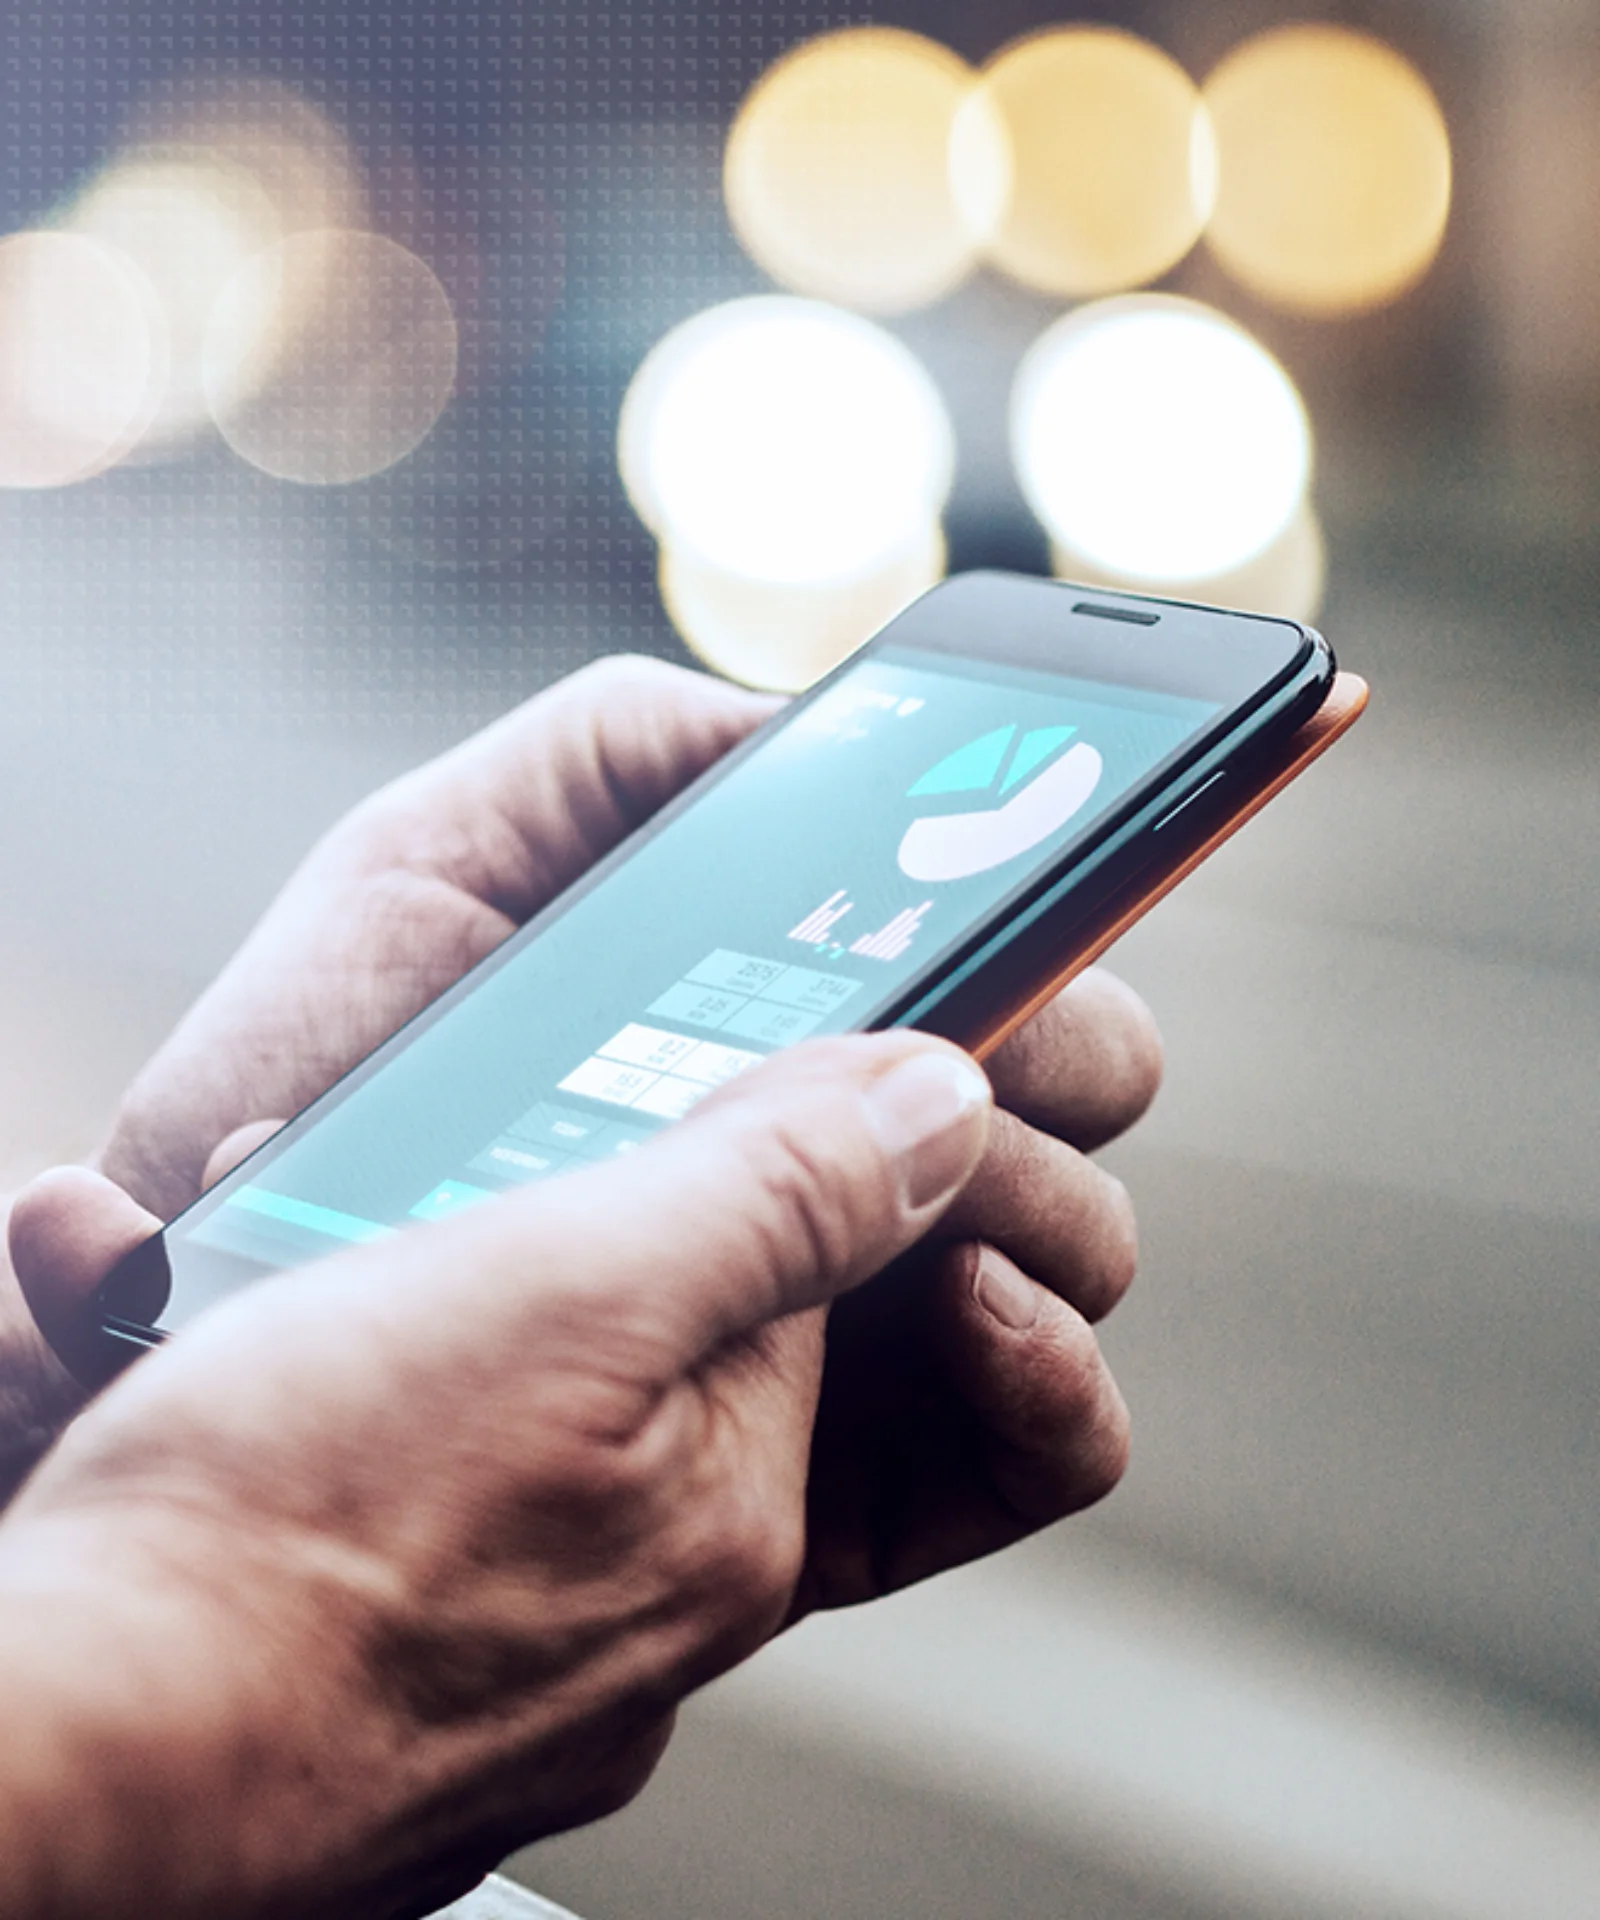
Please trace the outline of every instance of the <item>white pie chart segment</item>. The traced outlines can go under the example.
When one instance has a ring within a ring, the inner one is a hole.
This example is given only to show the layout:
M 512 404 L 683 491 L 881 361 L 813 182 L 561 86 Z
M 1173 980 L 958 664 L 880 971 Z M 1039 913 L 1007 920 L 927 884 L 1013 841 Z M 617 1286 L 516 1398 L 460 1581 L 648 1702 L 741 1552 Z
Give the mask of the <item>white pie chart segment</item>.
M 1035 847 L 1069 821 L 1097 789 L 1103 770 L 1102 756 L 1092 745 L 1078 743 L 1002 807 L 917 819 L 906 831 L 898 852 L 898 866 L 907 877 L 918 881 L 946 882 L 970 877 L 1004 864 Z

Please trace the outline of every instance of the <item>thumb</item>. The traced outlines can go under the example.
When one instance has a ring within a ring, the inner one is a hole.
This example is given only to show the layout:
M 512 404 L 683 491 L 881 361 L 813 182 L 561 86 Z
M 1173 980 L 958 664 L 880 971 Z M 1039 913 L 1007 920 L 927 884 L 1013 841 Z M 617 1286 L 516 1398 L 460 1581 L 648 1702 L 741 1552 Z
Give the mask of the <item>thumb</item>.
M 588 1346 L 609 1327 L 631 1343 L 630 1371 L 644 1370 L 665 1383 L 730 1341 L 777 1319 L 826 1302 L 870 1276 L 926 1232 L 969 1178 L 983 1153 L 991 1104 L 989 1083 L 971 1059 L 949 1044 L 913 1033 L 825 1039 L 785 1051 L 726 1087 L 643 1150 L 456 1217 L 424 1234 L 457 1230 L 458 1271 L 504 1274 L 516 1248 L 538 1247 L 539 1284 L 518 1302 L 495 1289 L 511 1313 L 532 1312 L 548 1340 L 553 1325 L 581 1326 Z M 424 1236 L 405 1236 L 421 1256 Z
M 9 1249 L 15 1274 L 37 1326 L 63 1363 L 83 1384 L 97 1384 L 105 1378 L 107 1359 L 94 1302 L 97 1289 L 119 1259 L 158 1230 L 161 1223 L 105 1177 L 81 1167 L 62 1167 L 39 1176 L 17 1195 L 9 1219 Z

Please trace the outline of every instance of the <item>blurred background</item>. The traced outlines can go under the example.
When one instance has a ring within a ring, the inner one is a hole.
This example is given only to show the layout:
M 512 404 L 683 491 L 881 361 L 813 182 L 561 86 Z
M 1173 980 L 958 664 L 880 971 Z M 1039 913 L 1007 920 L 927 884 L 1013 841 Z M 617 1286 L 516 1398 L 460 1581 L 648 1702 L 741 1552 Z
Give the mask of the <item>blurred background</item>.
M 1600 655 L 1591 603 L 1600 578 L 1600 23 L 1575 0 L 1368 0 L 1299 14 L 1261 0 L 1109 5 L 1064 16 L 1026 2 L 876 6 L 321 0 L 318 7 L 13 5 L 0 79 L 0 1155 L 8 1179 L 90 1147 L 118 1092 L 321 828 L 370 787 L 599 653 L 642 648 L 777 687 L 801 687 L 944 570 L 1002 564 L 1315 617 L 1376 698 L 1357 734 L 1118 949 L 1168 1035 L 1170 1083 L 1150 1121 L 1111 1155 L 1142 1207 L 1145 1275 L 1106 1337 L 1137 1419 L 1134 1469 L 1107 1506 L 1010 1555 L 857 1617 L 814 1621 L 691 1705 L 659 1779 L 634 1810 L 522 1857 L 514 1870 L 592 1920 L 957 1916 L 1557 1916 L 1600 1915 Z

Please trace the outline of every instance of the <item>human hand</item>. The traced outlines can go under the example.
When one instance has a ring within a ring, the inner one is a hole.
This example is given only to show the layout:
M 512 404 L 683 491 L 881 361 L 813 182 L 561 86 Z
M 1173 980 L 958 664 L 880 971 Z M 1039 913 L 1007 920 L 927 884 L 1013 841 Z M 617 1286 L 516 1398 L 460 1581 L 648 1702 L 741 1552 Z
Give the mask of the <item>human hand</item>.
M 969 1061 L 942 1043 L 902 1033 L 810 1043 L 740 1078 L 638 1154 L 502 1197 L 468 1213 L 276 1278 L 219 1305 L 115 1385 L 69 1430 L 0 1525 L 0 1655 L 9 1734 L 0 1756 L 0 1910 L 45 1912 L 354 1915 L 418 1913 L 459 1892 L 513 1846 L 618 1804 L 649 1772 L 682 1694 L 750 1651 L 787 1619 L 808 1576 L 806 1484 L 827 1306 L 920 1239 L 978 1165 L 988 1124 L 988 1089 Z M 108 1182 L 72 1170 L 47 1177 L 18 1206 L 15 1253 L 25 1281 L 47 1257 L 81 1290 L 155 1223 Z M 1076 1353 L 1072 1429 L 1053 1434 L 1056 1477 L 1096 1492 L 1116 1474 L 1125 1438 L 1122 1405 L 1086 1334 Z M 3 1831 L 17 1775 L 20 1806 L 46 1795 L 57 1817 L 36 1831 Z
M 205 1175 L 313 1097 L 769 712 L 772 702 L 651 661 L 612 661 L 577 674 L 472 741 L 373 797 L 332 831 L 293 878 L 236 958 L 134 1085 L 101 1160 L 107 1172 L 164 1216 L 193 1199 Z M 1098 971 L 1086 974 L 1001 1050 L 988 1067 L 1001 1107 L 983 1166 L 945 1226 L 962 1244 L 920 1255 L 921 1281 L 904 1276 L 836 1319 L 818 1437 L 815 1483 L 818 1553 L 801 1605 L 854 1599 L 1011 1539 L 1084 1500 L 1076 1475 L 1056 1476 L 1055 1435 L 1070 1431 L 1085 1334 L 1081 1324 L 1112 1306 L 1132 1274 L 1135 1241 L 1125 1193 L 1079 1154 L 1137 1118 L 1159 1078 L 1160 1051 L 1149 1016 L 1128 990 Z M 34 1230 L 30 1272 L 34 1309 L 57 1349 L 90 1370 L 93 1317 Z M 870 1514 L 853 1501 L 855 1458 L 874 1449 L 890 1496 Z M 984 1292 L 1033 1324 L 1021 1330 L 977 1306 L 974 1261 L 987 1242 Z M 57 1372 L 51 1406 L 63 1417 L 71 1403 Z
M 958 1243 L 923 1253 L 834 1315 L 811 1469 L 806 1551 L 789 1610 L 859 1598 L 995 1546 L 1102 1493 L 1121 1469 L 1122 1415 L 1083 1320 L 1112 1305 L 1132 1269 L 1132 1233 L 1125 1197 L 1065 1143 L 1091 1146 L 1134 1118 L 1155 1086 L 1160 1052 L 1144 1009 L 1105 975 L 1086 975 L 990 1063 L 997 1091 L 1014 1112 L 996 1115 L 984 1163 L 943 1225 Z M 329 838 L 131 1096 L 106 1161 L 135 1187 L 175 1205 L 191 1196 L 200 1168 L 228 1129 L 304 1100 L 444 985 L 614 837 L 762 716 L 766 704 L 670 669 L 617 667 L 577 678 L 467 748 L 378 796 Z M 88 1175 L 57 1174 L 24 1199 L 17 1248 L 36 1309 L 62 1345 L 88 1332 L 88 1296 L 130 1237 Z M 981 1239 L 1008 1249 L 1014 1266 L 988 1254 L 983 1297 L 1012 1301 L 1001 1316 L 980 1305 L 972 1263 Z M 562 775 L 534 782 L 538 807 L 527 793 L 529 759 Z M 196 1088 L 192 1119 L 181 1098 L 186 1083 Z M 542 808 L 551 814 L 552 845 L 542 840 Z
M 238 952 L 142 1072 L 122 1102 L 97 1164 L 125 1191 L 166 1220 L 198 1197 L 210 1159 L 225 1141 L 229 1160 L 302 1109 L 776 710 L 777 701 L 649 658 L 619 657 L 598 662 L 561 681 L 459 746 L 378 791 L 340 820 L 303 861 Z
M 464 744 L 370 797 L 336 825 L 297 870 L 241 949 L 137 1079 L 121 1105 L 97 1164 L 126 1191 L 165 1220 L 195 1199 L 214 1153 L 233 1159 L 324 1090 L 771 712 L 774 700 L 646 659 L 615 659 L 577 673 Z M 33 1302 L 52 1339 L 43 1340 L 0 1250 L 0 1508 L 84 1399 L 58 1354 L 74 1359 L 88 1378 L 94 1332 L 77 1299 L 60 1300 L 48 1286 Z
M 131 1087 L 97 1164 L 140 1203 L 167 1219 L 199 1195 L 209 1169 L 227 1164 L 316 1097 L 779 708 L 779 701 L 647 658 L 619 656 L 573 674 L 453 750 L 377 792 L 338 823 L 300 866 L 243 946 Z M 1127 989 L 1095 970 L 1008 1044 L 990 1070 L 998 1090 L 1034 1130 L 1087 1149 L 1118 1133 L 1144 1110 L 1160 1077 L 1160 1048 L 1150 1016 Z M 1042 1175 L 1041 1156 L 1007 1128 L 1004 1157 Z

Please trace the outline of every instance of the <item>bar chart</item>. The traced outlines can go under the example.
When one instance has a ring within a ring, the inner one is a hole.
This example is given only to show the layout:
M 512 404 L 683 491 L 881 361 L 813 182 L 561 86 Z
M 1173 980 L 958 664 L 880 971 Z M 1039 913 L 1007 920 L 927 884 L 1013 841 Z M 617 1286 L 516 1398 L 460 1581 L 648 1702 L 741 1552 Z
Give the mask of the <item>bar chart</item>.
M 930 898 L 914 909 L 902 910 L 876 932 L 862 937 L 852 944 L 849 951 L 855 955 L 887 962 L 898 958 L 908 950 L 933 903 Z
M 807 944 L 818 946 L 828 944 L 832 928 L 853 910 L 854 903 L 849 900 L 846 889 L 839 889 L 788 932 L 788 938 Z

